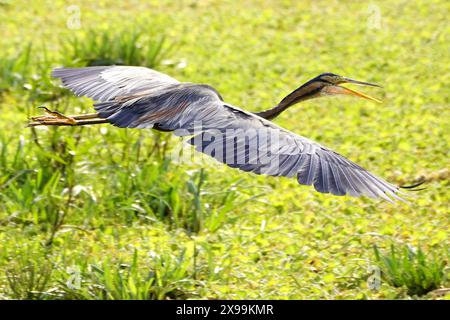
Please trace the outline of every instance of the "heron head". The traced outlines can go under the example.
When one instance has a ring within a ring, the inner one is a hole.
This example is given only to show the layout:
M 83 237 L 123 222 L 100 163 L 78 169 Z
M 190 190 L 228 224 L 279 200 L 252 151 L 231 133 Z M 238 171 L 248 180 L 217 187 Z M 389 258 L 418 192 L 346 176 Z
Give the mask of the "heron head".
M 320 97 L 340 94 L 351 95 L 381 103 L 381 101 L 358 91 L 341 86 L 346 83 L 367 86 L 380 87 L 379 85 L 355 80 L 332 73 L 324 73 L 310 80 L 292 92 L 281 101 L 279 105 L 283 107 L 288 107 L 302 101 Z
M 316 86 L 317 93 L 320 95 L 336 95 L 340 94 L 351 95 L 381 103 L 381 101 L 373 97 L 367 95 L 358 91 L 341 86 L 341 85 L 346 83 L 359 85 L 364 86 L 381 87 L 379 85 L 367 82 L 360 81 L 341 76 L 336 74 L 330 73 L 323 73 L 310 81 L 310 85 Z

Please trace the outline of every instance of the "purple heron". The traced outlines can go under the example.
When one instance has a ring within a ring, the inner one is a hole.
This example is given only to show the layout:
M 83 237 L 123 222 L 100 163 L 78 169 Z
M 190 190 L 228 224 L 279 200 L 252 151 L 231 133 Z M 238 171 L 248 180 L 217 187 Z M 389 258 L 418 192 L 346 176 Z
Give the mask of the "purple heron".
M 278 126 L 270 121 L 288 108 L 302 101 L 322 96 L 341 95 L 351 95 L 379 102 L 378 100 L 355 90 L 340 86 L 346 83 L 379 87 L 378 85 L 354 80 L 331 73 L 324 73 L 310 80 L 289 94 L 274 108 L 261 112 L 252 113 L 226 103 L 215 89 L 208 85 L 185 82 L 180 82 L 169 76 L 144 67 L 118 66 L 100 66 L 80 68 L 58 68 L 53 71 L 53 77 L 61 79 L 63 86 L 69 89 L 78 96 L 86 96 L 97 102 L 93 105 L 97 113 L 68 116 L 44 107 L 48 115 L 33 117 L 28 126 L 76 126 L 108 123 L 121 128 L 151 128 L 162 131 L 170 131 L 179 136 L 192 136 L 188 141 L 196 150 L 209 155 L 233 168 L 237 168 L 244 171 L 275 176 L 295 177 L 301 185 L 313 185 L 318 192 L 337 195 L 366 196 L 374 198 L 383 198 L 391 202 L 393 199 L 404 200 L 399 197 L 400 187 L 385 181 L 337 153 L 313 141 Z M 416 185 L 403 188 L 415 188 Z

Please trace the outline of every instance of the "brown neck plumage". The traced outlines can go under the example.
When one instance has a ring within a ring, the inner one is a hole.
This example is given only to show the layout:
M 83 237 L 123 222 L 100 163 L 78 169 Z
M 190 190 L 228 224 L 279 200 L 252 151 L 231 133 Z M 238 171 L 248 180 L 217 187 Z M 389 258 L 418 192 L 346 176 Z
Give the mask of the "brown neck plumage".
M 265 119 L 270 120 L 275 118 L 284 111 L 288 108 L 302 101 L 314 98 L 318 96 L 322 85 L 319 83 L 315 83 L 307 82 L 307 83 L 298 88 L 282 99 L 280 103 L 273 108 L 264 111 L 253 113 Z

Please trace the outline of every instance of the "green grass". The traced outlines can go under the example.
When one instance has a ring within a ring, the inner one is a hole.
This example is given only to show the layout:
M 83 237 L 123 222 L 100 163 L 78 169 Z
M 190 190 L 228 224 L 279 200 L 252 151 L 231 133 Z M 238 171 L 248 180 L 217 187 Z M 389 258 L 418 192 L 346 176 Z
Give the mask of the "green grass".
M 392 244 L 389 252 L 386 254 L 381 253 L 377 247 L 374 247 L 376 261 L 379 265 L 384 279 L 391 285 L 395 287 L 406 287 L 408 295 L 423 295 L 440 287 L 445 283 L 447 274 L 446 265 L 435 253 L 433 256 L 428 256 L 423 252 L 421 248 L 416 249 L 409 246 L 405 246 L 398 248 Z
M 25 81 L 25 77 L 29 76 L 30 72 L 29 71 L 32 66 L 31 58 L 32 46 L 31 42 L 30 42 L 20 50 L 12 55 L 7 57 L 1 57 L 0 60 L 0 93 L 6 91 L 11 87 L 16 86 L 21 84 L 23 85 Z
M 170 1 L 130 4 L 105 1 L 95 5 L 83 0 L 78 2 L 81 14 L 80 29 L 68 29 L 68 4 L 58 0 L 54 3 L 4 2 L 0 7 L 2 27 L 0 67 L 0 299 L 225 299 L 242 298 L 265 299 L 449 299 L 448 289 L 449 227 L 449 109 L 448 3 L 442 0 L 409 2 L 380 0 L 372 3 L 325 1 L 244 1 L 202 1 L 185 4 Z M 397 185 L 426 179 L 426 190 L 410 195 L 410 205 L 319 194 L 291 179 L 258 176 L 236 171 L 208 159 L 198 164 L 178 160 L 180 140 L 170 134 L 144 130 L 125 130 L 106 125 L 80 128 L 24 128 L 29 116 L 40 114 L 39 105 L 69 113 L 92 112 L 91 100 L 75 97 L 49 77 L 52 67 L 94 65 L 104 63 L 147 65 L 183 81 L 207 83 L 215 87 L 229 103 L 252 111 L 267 109 L 300 84 L 324 71 L 382 84 L 384 89 L 365 90 L 385 101 L 380 105 L 349 98 L 330 98 L 305 102 L 287 111 L 276 120 L 279 125 L 324 144 Z M 380 287 L 373 290 L 368 283 L 374 266 L 382 271 Z M 421 247 L 415 252 L 407 247 Z
M 120 29 L 114 33 L 109 30 L 99 30 L 91 29 L 81 36 L 77 35 L 72 35 L 62 41 L 61 45 L 63 49 L 66 60 L 64 65 L 69 66 L 124 65 L 134 65 L 150 67 L 151 68 L 156 66 L 160 63 L 162 58 L 167 56 L 171 49 L 164 44 L 166 40 L 164 36 L 156 34 L 152 35 L 147 34 L 146 28 L 133 26 L 131 27 Z
M 190 279 L 191 275 L 189 271 L 189 261 L 185 259 L 185 251 L 181 252 L 179 256 L 167 255 L 153 255 L 148 259 L 138 259 L 137 251 L 135 251 L 133 259 L 130 264 L 105 261 L 101 266 L 89 265 L 87 269 L 77 275 L 71 269 L 69 275 L 78 276 L 80 277 L 79 283 L 73 282 L 71 286 L 66 283 L 62 283 L 62 292 L 58 293 L 65 299 L 175 299 L 186 298 L 186 295 L 182 289 L 187 291 L 195 287 L 195 281 Z M 140 270 L 139 265 L 145 264 L 148 265 L 147 270 Z

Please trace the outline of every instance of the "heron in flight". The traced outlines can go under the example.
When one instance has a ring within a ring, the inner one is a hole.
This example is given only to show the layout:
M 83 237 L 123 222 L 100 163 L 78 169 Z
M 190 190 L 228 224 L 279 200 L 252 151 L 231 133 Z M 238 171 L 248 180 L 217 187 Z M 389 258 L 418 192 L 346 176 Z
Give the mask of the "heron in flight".
M 117 66 L 99 66 L 79 68 L 58 68 L 53 71 L 53 77 L 61 79 L 63 86 L 69 89 L 78 96 L 85 96 L 94 100 L 96 113 L 68 116 L 45 108 L 47 115 L 32 118 L 28 126 L 78 126 L 108 123 L 121 128 L 151 128 L 162 131 L 170 131 L 179 136 L 191 136 L 188 142 L 194 146 L 196 150 L 209 155 L 233 168 L 237 168 L 244 171 L 275 176 L 295 177 L 301 185 L 313 185 L 318 192 L 337 195 L 366 196 L 374 198 L 383 198 L 391 202 L 395 199 L 403 200 L 399 195 L 401 187 L 389 183 L 366 170 L 337 153 L 313 141 L 278 126 L 270 121 L 292 106 L 302 101 L 323 96 L 340 95 L 351 95 L 379 102 L 378 100 L 355 90 L 340 86 L 346 83 L 379 87 L 375 84 L 354 80 L 331 73 L 324 73 L 310 80 L 282 99 L 280 103 L 273 108 L 265 111 L 252 113 L 226 103 L 215 89 L 209 85 L 184 82 L 180 82 L 169 76 L 145 67 Z

